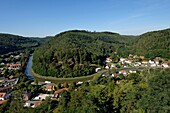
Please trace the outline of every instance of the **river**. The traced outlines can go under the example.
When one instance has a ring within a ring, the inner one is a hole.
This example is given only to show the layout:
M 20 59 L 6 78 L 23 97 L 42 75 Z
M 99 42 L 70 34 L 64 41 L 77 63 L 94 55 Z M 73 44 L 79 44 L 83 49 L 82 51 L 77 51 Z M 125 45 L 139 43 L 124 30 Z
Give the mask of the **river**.
M 32 66 L 32 62 L 33 56 L 30 56 L 30 57 L 27 64 L 24 74 L 26 74 L 28 78 L 28 79 L 33 80 L 34 80 L 34 78 L 31 73 Z
M 28 79 L 33 80 L 34 80 L 34 78 L 31 72 L 32 68 L 32 62 L 33 56 L 30 56 L 30 57 L 27 64 L 26 69 L 24 73 L 25 74 L 27 75 Z M 126 68 L 120 68 L 116 69 L 117 71 L 124 70 L 132 70 L 145 69 L 149 67 L 128 67 Z

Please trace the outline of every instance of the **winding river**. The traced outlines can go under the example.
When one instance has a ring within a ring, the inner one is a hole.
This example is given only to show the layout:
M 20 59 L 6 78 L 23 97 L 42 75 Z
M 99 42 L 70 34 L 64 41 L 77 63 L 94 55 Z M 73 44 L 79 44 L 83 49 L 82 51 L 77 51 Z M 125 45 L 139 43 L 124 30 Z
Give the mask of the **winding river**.
M 34 80 L 34 78 L 31 73 L 31 68 L 32 70 L 31 66 L 32 68 L 32 62 L 33 56 L 30 56 L 29 60 L 26 67 L 24 74 L 26 74 L 28 77 L 28 79 L 33 80 Z
M 29 60 L 28 61 L 24 74 L 26 74 L 29 80 L 30 79 L 30 80 L 34 80 L 34 78 L 32 74 L 32 60 L 33 60 L 33 56 L 30 56 Z M 119 68 L 117 69 L 118 72 L 119 70 L 138 70 L 138 69 L 148 69 L 148 67 L 129 67 L 129 68 L 127 67 L 127 68 Z M 62 80 L 59 80 L 60 78 L 56 79 L 56 81 L 62 81 L 63 80 L 63 78 L 61 78 Z M 160 67 L 156 67 L 156 68 L 160 68 Z M 67 79 L 69 79 L 68 77 Z M 50 80 L 52 80 L 50 79 Z M 152 67 L 153 68 L 153 67 Z M 161 67 L 162 68 L 162 67 Z M 81 78 L 81 77 L 80 78 Z

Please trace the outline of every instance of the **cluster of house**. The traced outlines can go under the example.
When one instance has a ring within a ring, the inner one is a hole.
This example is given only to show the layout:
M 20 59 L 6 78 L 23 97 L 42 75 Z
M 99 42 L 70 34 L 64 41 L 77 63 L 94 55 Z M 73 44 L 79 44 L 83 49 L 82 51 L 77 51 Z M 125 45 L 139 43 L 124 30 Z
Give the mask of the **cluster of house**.
M 118 62 L 117 63 L 111 62 L 113 61 L 110 57 L 106 58 L 105 62 L 106 66 L 105 64 L 105 69 L 110 69 L 115 68 L 117 71 L 117 73 L 114 73 L 110 76 L 114 76 L 113 77 L 119 74 L 121 74 L 126 75 L 131 73 L 135 73 L 137 72 L 137 68 L 141 67 L 145 67 L 160 68 L 170 68 L 170 65 L 167 64 L 170 63 L 170 61 L 165 61 L 163 58 L 157 57 L 154 59 L 146 60 L 144 56 L 140 56 L 129 54 L 129 57 L 127 58 L 120 58 Z M 101 68 L 96 68 L 96 70 L 94 71 L 98 72 L 102 70 Z M 102 76 L 106 76 L 104 73 Z M 125 69 L 120 69 L 118 68 L 123 68 Z
M 14 70 L 22 68 L 21 67 L 21 62 L 15 62 L 17 63 L 12 63 L 8 65 L 7 65 L 9 70 Z
M 4 66 L 0 68 L 0 72 L 5 68 L 3 67 L 8 67 L 9 70 L 15 70 L 20 69 L 22 65 L 21 62 L 18 62 L 14 63 L 6 63 L 8 64 L 1 63 L 0 65 Z
M 19 80 L 20 79 L 12 75 L 9 76 L 5 75 L 5 72 L 9 70 L 5 70 L 8 68 L 10 70 L 15 70 L 20 69 L 21 65 L 20 58 L 25 56 L 23 55 L 25 54 L 21 53 L 20 54 L 13 56 L 15 55 L 11 55 L 7 58 L 5 58 L 1 61 L 3 62 L 0 62 L 0 105 L 7 101 L 11 96 L 10 92 L 11 92 L 15 85 L 18 83 Z M 14 60 L 18 62 L 15 63 L 10 63 L 11 61 L 11 59 L 16 59 Z M 6 76 L 8 77 L 5 77 Z
M 17 84 L 19 79 L 14 77 L 15 76 L 9 76 L 8 78 L 0 77 L 0 105 L 7 101 L 11 96 L 10 91 L 15 87 L 13 86 Z
M 23 65 L 21 63 L 19 59 L 22 57 L 24 57 L 24 54 L 23 53 L 21 53 L 15 56 L 14 55 L 11 55 L 8 58 L 5 58 L 3 59 L 4 62 L 0 62 L 0 71 L 2 71 L 4 67 L 8 67 L 9 70 L 16 70 L 16 69 L 20 69 L 20 67 Z M 14 63 L 10 63 L 10 59 L 14 58 L 14 59 L 16 59 L 16 61 L 19 61 Z M 5 62 L 5 63 L 4 63 Z
M 29 92 L 30 93 L 26 92 L 28 93 L 23 93 L 23 100 L 25 101 L 24 106 L 25 107 L 30 107 L 34 108 L 40 105 L 41 105 L 42 102 L 48 98 L 50 98 L 50 99 L 59 101 L 59 97 L 61 96 L 60 93 L 64 91 L 68 91 L 68 88 L 63 88 L 56 90 L 55 84 L 49 83 L 47 82 L 43 84 L 45 87 L 45 89 L 44 90 L 48 92 L 54 91 L 54 93 L 50 94 L 45 94 L 41 93 L 37 95 L 34 97 L 31 96 L 33 95 Z
M 137 73 L 137 69 L 130 69 L 126 70 L 119 70 L 118 74 L 122 74 L 125 75 L 133 73 Z M 116 73 L 112 73 L 112 77 L 116 76 L 117 74 Z
M 127 58 L 120 58 L 118 63 L 112 63 L 111 64 L 112 60 L 111 58 L 106 58 L 106 62 L 105 60 L 106 64 L 105 69 L 114 68 L 116 68 L 117 64 L 119 64 L 123 67 L 157 67 L 170 68 L 169 64 L 168 66 L 168 60 L 166 63 L 163 58 L 157 57 L 154 59 L 146 60 L 144 56 L 140 56 L 129 54 L 129 57 Z M 136 61 L 136 59 L 141 59 L 138 61 Z M 110 63 L 110 66 L 107 64 Z
M 49 92 L 49 94 L 45 94 L 41 93 L 36 95 L 37 96 L 33 96 L 31 92 L 23 92 L 22 96 L 23 98 L 24 103 L 24 107 L 30 107 L 34 108 L 40 105 L 45 99 L 49 98 L 53 100 L 59 101 L 59 97 L 61 97 L 60 93 L 64 91 L 68 91 L 68 88 L 63 88 L 56 90 L 56 88 L 55 84 L 54 84 L 50 82 L 43 82 L 45 83 L 41 83 L 41 87 L 44 87 L 44 90 L 48 92 Z M 18 82 L 19 80 L 20 79 L 13 76 L 9 76 L 8 78 L 0 77 L 0 105 L 4 103 L 9 100 L 12 95 L 11 94 L 12 89 L 13 89 Z M 55 93 L 50 93 L 53 92 Z

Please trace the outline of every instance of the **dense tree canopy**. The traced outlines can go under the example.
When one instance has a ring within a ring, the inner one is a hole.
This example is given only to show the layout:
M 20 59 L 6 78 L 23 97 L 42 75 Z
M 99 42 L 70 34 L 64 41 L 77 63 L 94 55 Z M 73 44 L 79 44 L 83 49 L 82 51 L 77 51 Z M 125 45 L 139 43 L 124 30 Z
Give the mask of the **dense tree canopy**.
M 143 94 L 142 98 L 139 102 L 140 107 L 144 109 L 146 111 L 150 113 L 161 112 L 165 113 L 169 113 L 170 111 L 170 100 L 169 102 L 170 95 L 169 90 L 170 92 L 170 75 L 168 74 L 161 74 L 157 75 L 149 79 L 148 84 L 149 86 L 147 90 Z
M 68 31 L 55 36 L 54 38 L 36 50 L 34 54 L 33 63 L 33 68 L 35 72 L 42 75 L 60 77 L 68 77 L 85 76 L 93 73 L 93 69 L 91 68 L 91 64 L 102 65 L 102 63 L 107 56 L 109 56 L 114 53 L 119 46 L 123 46 L 129 38 L 118 34 L 92 32 L 82 31 Z
M 130 48 L 134 50 L 133 52 L 138 53 L 136 54 L 144 55 L 149 58 L 152 58 L 156 56 L 167 58 L 170 58 L 170 29 L 168 29 L 164 30 L 151 32 L 146 33 L 136 38 L 133 43 L 134 43 L 132 47 Z
M 143 71 L 134 75 L 130 75 L 126 76 L 122 81 L 121 79 L 119 84 L 116 84 L 116 78 L 109 77 L 103 78 L 104 77 L 100 77 L 97 79 L 93 79 L 89 84 L 85 83 L 75 91 L 71 91 L 71 93 L 66 93 L 61 97 L 62 101 L 59 102 L 59 106 L 53 111 L 56 113 L 60 112 L 61 113 L 73 113 L 71 112 L 78 113 L 80 112 L 85 113 L 119 113 L 158 113 L 156 112 L 164 113 L 168 113 L 170 109 L 169 106 L 170 101 L 169 100 L 170 97 L 169 92 L 170 71 L 168 70 L 150 70 L 151 72 L 149 75 L 148 71 Z M 101 79 L 105 79 L 104 81 Z

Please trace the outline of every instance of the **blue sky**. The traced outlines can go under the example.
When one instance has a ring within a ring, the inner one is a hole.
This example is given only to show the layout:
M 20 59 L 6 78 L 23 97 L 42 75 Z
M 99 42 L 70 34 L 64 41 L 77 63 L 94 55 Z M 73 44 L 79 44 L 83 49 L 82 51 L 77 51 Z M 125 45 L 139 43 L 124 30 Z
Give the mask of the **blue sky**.
M 121 34 L 135 35 L 139 35 L 147 31 L 151 31 L 156 30 L 170 28 L 170 0 L 0 0 L 0 33 L 10 33 L 25 36 L 36 36 L 41 37 L 55 35 L 60 32 L 68 30 L 77 29 L 83 29 L 91 31 L 106 31 L 117 32 Z

